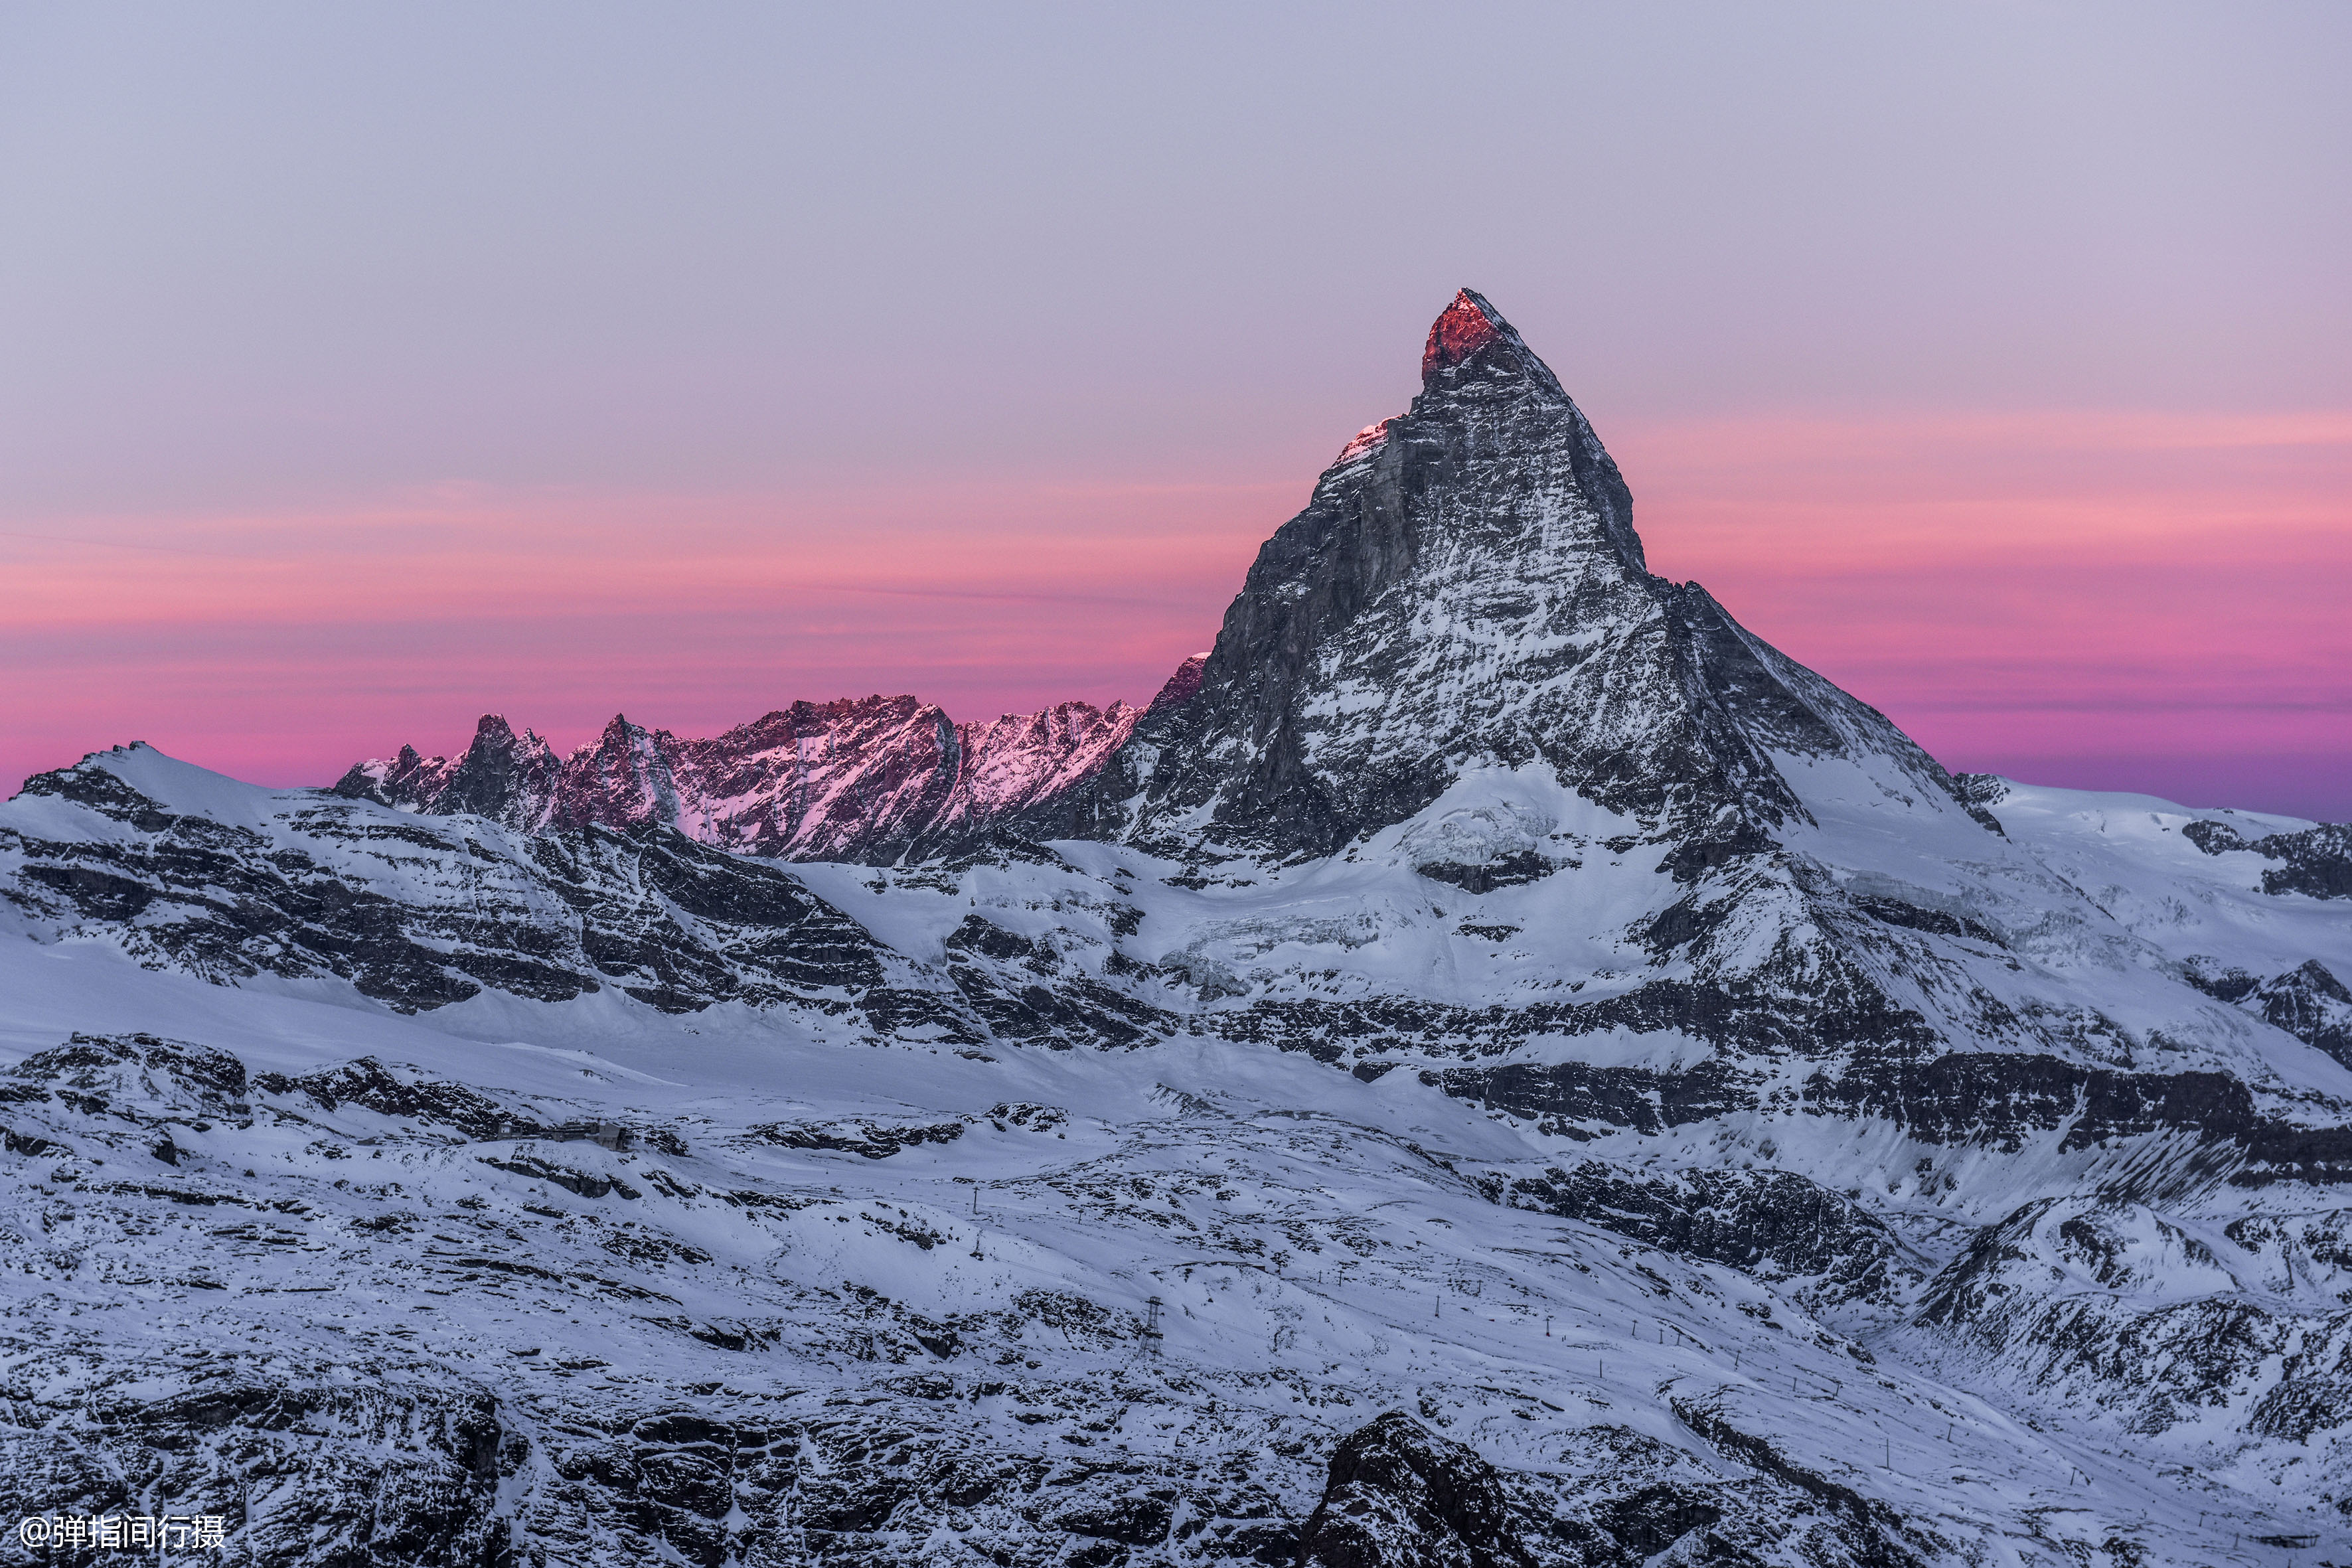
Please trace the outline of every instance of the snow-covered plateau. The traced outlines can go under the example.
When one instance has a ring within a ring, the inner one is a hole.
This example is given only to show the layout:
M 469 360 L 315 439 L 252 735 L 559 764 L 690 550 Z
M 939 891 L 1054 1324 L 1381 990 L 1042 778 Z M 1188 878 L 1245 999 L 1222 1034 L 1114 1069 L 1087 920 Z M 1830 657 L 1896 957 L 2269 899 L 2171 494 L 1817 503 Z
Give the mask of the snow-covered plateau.
M 1432 328 L 1412 409 L 1360 433 L 1258 557 L 1214 642 L 1143 710 L 1078 705 L 963 726 L 908 698 L 794 706 L 707 742 L 615 724 L 569 759 L 492 717 L 464 756 L 361 763 L 331 791 L 254 787 L 131 744 L 33 780 L 0 811 L 0 1506 L 16 1516 L 221 1518 L 224 1561 L 274 1564 L 2352 1564 L 2352 827 L 1948 773 L 1879 714 L 1756 638 L 1701 588 L 1649 574 L 1619 470 L 1551 374 L 1486 300 L 1464 292 Z M 117 1550 L 11 1542 L 26 1562 L 107 1563 Z

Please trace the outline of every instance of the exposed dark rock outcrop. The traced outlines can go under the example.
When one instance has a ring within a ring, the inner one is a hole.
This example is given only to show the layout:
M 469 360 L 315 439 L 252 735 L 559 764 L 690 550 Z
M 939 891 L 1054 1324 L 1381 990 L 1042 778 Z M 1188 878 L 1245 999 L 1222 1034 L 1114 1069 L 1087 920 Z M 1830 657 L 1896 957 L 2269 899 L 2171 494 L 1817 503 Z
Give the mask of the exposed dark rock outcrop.
M 1590 1160 L 1570 1168 L 1491 1183 L 1500 1201 L 1588 1223 L 1659 1248 L 1734 1267 L 1765 1278 L 1802 1282 L 1830 1299 L 1890 1301 L 1922 1272 L 1885 1225 L 1854 1200 L 1828 1191 L 1802 1176 L 1786 1171 L 1698 1171 L 1646 1179 Z
M 2072 1150 L 2151 1134 L 2179 1134 L 2203 1147 L 2174 1173 L 2184 1179 L 2226 1175 L 2242 1186 L 2285 1179 L 2324 1183 L 2352 1181 L 2352 1126 L 2304 1125 L 2260 1113 L 2245 1083 L 2222 1072 L 2133 1073 L 2085 1067 L 2044 1057 L 1952 1051 L 1923 1060 L 1895 1053 L 1863 1057 L 1841 1078 L 1816 1077 L 1804 1086 L 1807 1106 L 1833 1114 L 1873 1114 L 1901 1124 L 1916 1137 L 1937 1142 L 1985 1142 L 2013 1152 L 2038 1136 L 2060 1132 L 2059 1148 Z
M 335 976 L 402 1013 L 441 1007 L 494 989 L 537 1001 L 562 1002 L 612 987 L 665 1012 L 692 1012 L 723 1001 L 860 1010 L 881 1031 L 916 1023 L 951 1039 L 978 1037 L 961 1006 L 942 992 L 906 985 L 909 966 L 780 867 L 712 849 L 667 826 L 583 827 L 530 837 L 505 834 L 470 818 L 403 817 L 328 797 L 283 804 L 274 833 L 167 808 L 129 785 L 102 754 L 27 783 L 26 793 L 84 805 L 132 829 L 131 834 L 56 838 L 9 836 L 26 863 L 16 904 L 69 927 L 115 926 L 134 955 L 212 978 Z
M 1304 1568 L 1532 1568 L 1536 1560 L 1514 1532 L 1502 1478 L 1475 1450 L 1438 1436 L 1401 1410 L 1389 1413 L 1346 1436 L 1333 1454 L 1324 1493 L 1300 1531 L 1297 1562 Z
M 499 1517 L 499 1485 L 531 1458 L 530 1440 L 503 1425 L 494 1394 L 479 1385 L 390 1365 L 357 1387 L 326 1366 L 248 1365 L 240 1358 L 171 1387 L 103 1396 L 68 1426 L 22 1426 L 0 1432 L 0 1507 L 14 1520 L 33 1516 L 218 1516 L 249 1556 L 334 1568 L 409 1568 L 417 1564 L 510 1565 L 509 1523 Z M 272 1506 L 248 1513 L 247 1487 L 223 1488 L 222 1475 L 268 1476 Z M 41 1560 L 97 1563 L 128 1555 L 91 1545 L 86 1554 L 51 1553 Z
M 2204 818 L 2188 825 L 2181 831 L 2209 856 L 2247 850 L 2284 864 L 2262 870 L 2263 890 L 2273 895 L 2297 893 L 2322 900 L 2352 898 L 2352 824 L 2324 824 L 2294 832 L 2268 835 L 2250 841 L 2232 825 Z
M 2347 1067 L 2352 1067 L 2352 990 L 2316 958 L 2252 988 L 2243 1005 L 2258 1010 L 2267 1022 L 2323 1051 Z
M 870 1121 L 824 1124 L 772 1124 L 752 1129 L 754 1133 L 784 1147 L 853 1152 L 868 1159 L 883 1159 L 908 1148 L 929 1143 L 950 1143 L 965 1131 L 961 1122 L 883 1124 Z
M 415 1073 L 396 1074 L 372 1058 L 362 1058 L 341 1066 L 290 1079 L 279 1074 L 258 1074 L 255 1086 L 267 1092 L 283 1094 L 299 1091 L 330 1112 L 346 1102 L 410 1122 L 446 1127 L 469 1139 L 487 1140 L 514 1131 L 519 1120 L 514 1112 L 467 1086 L 432 1080 Z

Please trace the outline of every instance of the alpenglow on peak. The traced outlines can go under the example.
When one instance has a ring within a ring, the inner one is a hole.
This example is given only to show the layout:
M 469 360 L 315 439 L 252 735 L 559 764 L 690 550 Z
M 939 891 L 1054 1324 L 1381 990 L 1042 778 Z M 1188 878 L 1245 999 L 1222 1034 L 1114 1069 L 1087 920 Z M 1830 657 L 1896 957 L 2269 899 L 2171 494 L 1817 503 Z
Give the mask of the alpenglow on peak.
M 1482 294 L 1465 288 L 1460 290 L 1431 325 L 1421 364 L 1424 390 L 1433 390 L 1441 379 L 1457 380 L 1482 374 L 1502 373 L 1531 376 L 1551 392 L 1564 395 L 1556 378 L 1510 324 Z

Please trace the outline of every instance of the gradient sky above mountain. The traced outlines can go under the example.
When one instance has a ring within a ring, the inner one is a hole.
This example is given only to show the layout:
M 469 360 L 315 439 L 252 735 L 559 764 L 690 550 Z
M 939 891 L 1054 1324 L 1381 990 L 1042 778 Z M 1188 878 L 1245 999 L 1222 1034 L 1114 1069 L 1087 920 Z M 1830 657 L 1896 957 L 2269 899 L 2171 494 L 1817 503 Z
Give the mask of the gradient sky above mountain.
M 1562 375 L 1626 470 L 1654 569 L 1702 581 L 1753 629 L 1885 710 L 1953 768 L 2352 818 L 2352 8 L 2126 5 L 1257 8 L 544 6 L 0 5 L 0 784 L 129 738 L 263 783 L 321 782 L 403 742 L 455 750 L 487 709 L 576 744 L 611 715 L 708 733 L 795 699 L 914 690 L 968 718 L 1074 697 L 1143 699 L 1213 631 L 1253 553 L 1355 428 L 1404 407 L 1429 321 L 1462 284 L 1482 289 Z

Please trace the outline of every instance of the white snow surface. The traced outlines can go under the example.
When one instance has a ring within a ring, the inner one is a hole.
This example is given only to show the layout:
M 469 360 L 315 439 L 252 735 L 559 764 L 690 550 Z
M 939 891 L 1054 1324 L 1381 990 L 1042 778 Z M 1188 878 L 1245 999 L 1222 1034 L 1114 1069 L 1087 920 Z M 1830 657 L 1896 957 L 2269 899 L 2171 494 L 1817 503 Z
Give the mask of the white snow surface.
M 1024 1290 L 1071 1294 L 1107 1311 L 1108 1327 L 1093 1341 L 1032 1326 L 1008 1336 L 1013 1388 L 942 1412 L 961 1440 L 1031 1447 L 1067 1434 L 1125 1456 L 1192 1444 L 1322 1440 L 1388 1407 L 1410 1408 L 1499 1465 L 1541 1471 L 1576 1431 L 1606 1421 L 1678 1449 L 1702 1473 L 1738 1469 L 1675 1419 L 1670 1399 L 1699 1400 L 1809 1468 L 1935 1525 L 1980 1561 L 2058 1563 L 2121 1534 L 2166 1562 L 2217 1558 L 2230 1535 L 2284 1528 L 2296 1500 L 2231 1467 L 2243 1441 L 2224 1428 L 2150 1441 L 1995 1386 L 1985 1398 L 1906 1363 L 1910 1331 L 1811 1312 L 1788 1293 L 1717 1265 L 1694 1265 L 1573 1223 L 1495 1207 L 1466 1173 L 1557 1152 L 1401 1074 L 1368 1086 L 1301 1058 L 1195 1039 L 1123 1056 L 1014 1049 L 982 1063 L 928 1050 L 821 1045 L 785 1019 L 604 1022 L 580 1047 L 564 1007 L 543 1008 L 530 1038 L 480 1042 L 341 1003 L 229 990 L 135 968 L 101 948 L 0 943 L 5 1050 L 18 1058 L 75 1030 L 144 1030 L 231 1049 L 255 1068 L 295 1074 L 366 1055 L 538 1107 L 677 1127 L 692 1151 L 682 1157 L 546 1143 L 535 1152 L 638 1185 L 635 1200 L 592 1199 L 482 1163 L 482 1146 L 444 1142 L 357 1109 L 197 1130 L 172 1122 L 182 1163 L 166 1170 L 119 1148 L 50 1163 L 7 1162 L 12 1212 L 68 1214 L 19 1253 L 8 1304 L 11 1375 L 64 1376 L 44 1347 L 60 1339 L 132 1360 L 182 1344 L 259 1360 L 399 1352 L 515 1385 L 510 1400 L 637 1402 L 657 1385 L 711 1384 L 803 1412 L 902 1368 L 862 1368 L 821 1346 L 847 1283 L 933 1319 L 1004 1310 Z M 777 1343 L 756 1354 L 713 1348 L 583 1281 L 622 1268 L 597 1246 L 622 1232 L 656 1239 L 670 1259 L 632 1276 L 673 1296 L 677 1315 L 775 1328 Z M 746 1131 L 767 1121 L 961 1121 L 962 1137 L 882 1160 L 767 1147 Z M 295 1206 L 282 1247 L 224 1243 L 216 1210 L 151 1205 L 134 1245 L 111 1187 L 131 1182 Z M 1027 1381 L 1118 1375 L 1126 1401 L 1022 1426 Z M 527 1258 L 551 1278 L 450 1279 L 431 1263 L 435 1250 Z M 1049 1134 L 990 1120 L 1003 1102 L 1051 1104 L 1068 1119 Z M 747 1212 L 712 1195 L 749 1188 L 805 1206 Z M 365 1226 L 404 1215 L 422 1246 L 387 1247 Z M 1151 1295 L 1165 1302 L 1165 1340 L 1139 1338 Z M 2230 1289 L 2235 1280 L 2194 1277 L 2174 1289 Z M 1310 1470 L 1282 1501 L 1311 1508 Z
M 188 1040 L 290 1079 L 367 1057 L 413 1079 L 470 1087 L 518 1117 L 668 1130 L 686 1151 L 470 1139 L 444 1126 L 259 1089 L 236 1115 L 187 1101 L 116 1102 L 169 1131 L 175 1164 L 149 1153 L 152 1132 L 33 1103 L 5 1106 L 8 1128 L 50 1147 L 0 1161 L 12 1241 L 5 1370 L 60 1400 L 135 1371 L 159 1396 L 198 1385 L 189 1348 L 245 1366 L 418 1367 L 490 1386 L 537 1456 L 500 1497 L 517 1529 L 537 1529 L 570 1409 L 703 1403 L 795 1419 L 844 1399 L 903 1400 L 910 1369 L 946 1375 L 955 1395 L 920 1407 L 941 1442 L 1072 1458 L 1242 1455 L 1286 1518 L 1312 1509 L 1330 1443 L 1383 1410 L 1402 1407 L 1511 1472 L 1559 1475 L 1601 1427 L 1638 1435 L 1706 1477 L 1751 1475 L 1752 1459 L 1695 1429 L 1696 1411 L 1915 1522 L 1956 1563 L 2285 1562 L 2253 1536 L 2343 1538 L 2346 1428 L 2283 1442 L 2246 1426 L 2290 1351 L 2345 1338 L 2352 1257 L 2310 1240 L 2343 1216 L 2322 1200 L 2184 1180 L 2082 1222 L 2114 1231 L 2120 1265 L 2081 1251 L 2063 1225 L 2116 1181 L 2183 1168 L 2193 1151 L 2159 1134 L 2068 1152 L 2054 1134 L 2016 1147 L 1925 1145 L 1886 1123 L 1806 1115 L 1790 1101 L 1662 1131 L 1556 1131 L 1442 1094 L 1409 1065 L 1367 1081 L 1302 1054 L 1222 1037 L 1220 1020 L 1264 998 L 1400 997 L 1464 1006 L 1607 994 L 1655 966 L 1633 933 L 1681 894 L 1630 824 L 1528 769 L 1485 768 L 1345 856 L 1182 886 L 1180 868 L 1118 845 L 1056 843 L 1057 862 L 982 861 L 958 872 L 809 863 L 793 873 L 936 983 L 950 935 L 974 914 L 1109 984 L 1116 952 L 1159 967 L 1142 987 L 1183 1020 L 1171 1038 L 1111 1052 L 880 1040 L 810 1005 L 663 1015 L 610 990 L 550 1005 L 497 992 L 404 1017 L 328 978 L 206 984 L 100 923 L 67 929 L 12 910 L 0 948 L 0 1067 L 87 1034 Z M 1763 928 L 1725 939 L 1769 950 L 1811 918 L 1797 889 L 1813 882 L 1967 918 L 2008 944 L 1909 932 L 1887 978 L 1933 1009 L 1954 975 L 2021 1008 L 2095 1002 L 2132 1064 L 2224 1068 L 2286 1109 L 2352 1101 L 2352 1075 L 2315 1049 L 2177 979 L 2192 958 L 2271 974 L 2313 955 L 2352 973 L 2352 921 L 2340 903 L 2260 892 L 2259 856 L 2204 855 L 2179 830 L 2206 814 L 2145 798 L 2009 785 L 1993 835 L 1948 800 L 1844 763 L 1781 758 L 1813 820 L 1791 832 Z M 1788 1172 L 1869 1201 L 1909 1272 L 1877 1301 L 1693 1258 L 1492 1199 L 1499 1185 L 1591 1159 L 1635 1173 Z M 2004 1220 L 2035 1250 L 2033 1308 L 2121 1321 L 2199 1303 L 2253 1313 L 2277 1343 L 2184 1418 L 2153 1416 L 2078 1366 L 2035 1362 L 1922 1321 L 1927 1280 Z M 417 820 L 375 804 L 251 787 L 135 747 L 94 760 L 154 802 L 318 854 L 298 824 L 324 811 L 349 826 Z M 1507 1059 L 1687 1073 L 1715 1049 L 1680 1031 L 1618 1028 L 1524 1037 Z M 104 811 L 28 795 L 0 811 L 19 863 L 27 840 L 130 837 Z M 778 1143 L 762 1127 L 956 1127 L 881 1158 Z M 1478 895 L 1416 874 L 1433 845 L 1462 865 L 1536 851 L 1554 873 Z M 438 860 L 362 840 L 343 868 L 412 900 L 437 896 Z M 495 884 L 528 847 L 514 829 L 452 817 Z M 1018 1521 L 981 1512 L 939 1552 L 972 1562 Z M 954 1356 L 904 1351 L 914 1320 L 965 1324 Z M 630 1188 L 590 1197 L 512 1167 L 531 1161 Z M 858 1352 L 842 1328 L 852 1318 L 898 1349 Z M 2242 813 L 2249 835 L 2305 825 Z M 481 1256 L 530 1262 L 519 1275 L 466 1263 Z M 1165 1338 L 1142 1332 L 1158 1296 Z

